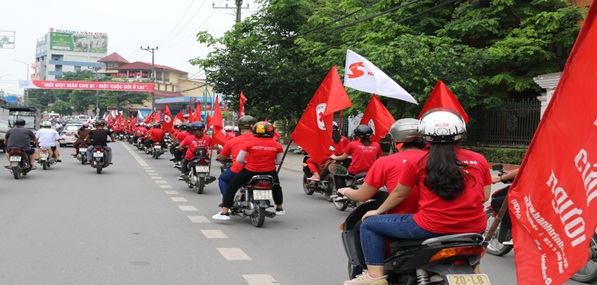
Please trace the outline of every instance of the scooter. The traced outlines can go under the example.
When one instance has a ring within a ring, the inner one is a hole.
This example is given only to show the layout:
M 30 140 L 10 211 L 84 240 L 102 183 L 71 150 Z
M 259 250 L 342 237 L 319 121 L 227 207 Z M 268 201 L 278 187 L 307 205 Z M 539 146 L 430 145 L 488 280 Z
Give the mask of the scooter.
M 308 167 L 306 162 L 310 156 L 306 155 L 303 160 L 303 177 L 302 181 L 305 194 L 312 195 L 317 192 L 318 193 L 322 193 L 327 201 L 333 202 L 332 195 L 335 195 L 334 191 L 336 183 L 335 178 L 333 173 L 340 173 L 342 169 L 346 169 L 343 164 L 349 165 L 351 160 L 338 161 L 329 159 L 319 165 L 317 171 L 321 180 L 311 183 L 307 178 L 312 176 L 312 174 Z M 340 170 L 336 171 L 336 167 L 340 166 Z M 348 174 L 347 170 L 345 174 Z
M 416 240 L 391 238 L 387 240 L 390 253 L 386 256 L 384 263 L 388 283 L 393 285 L 452 284 L 490 284 L 487 274 L 478 274 L 474 273 L 474 267 L 478 265 L 484 253 L 483 241 L 484 237 L 476 232 L 438 236 L 433 238 Z M 348 257 L 348 275 L 351 279 L 362 273 L 366 267 L 360 241 L 360 227 L 361 219 L 366 212 L 377 208 L 377 201 L 369 201 L 360 205 L 349 214 L 342 226 L 342 239 L 345 251 Z
M 57 162 L 53 155 L 51 147 L 46 147 L 48 146 L 41 147 L 40 145 L 39 150 L 39 157 L 38 161 L 42 166 L 43 170 L 46 170 L 50 168 L 50 166 L 56 164 Z
M 76 156 L 76 157 L 81 163 L 83 166 L 87 161 L 87 156 L 86 154 L 88 145 L 87 144 L 83 142 L 78 147 L 78 152 Z
M 19 179 L 30 171 L 32 167 L 30 164 L 30 158 L 28 153 L 19 148 L 12 148 L 8 150 L 10 163 L 9 170 L 13 175 L 15 179 Z
M 107 152 L 103 146 L 93 146 L 92 153 L 91 167 L 96 169 L 96 174 L 101 174 L 104 167 L 105 168 L 109 166 L 109 165 L 106 161 Z
M 243 185 L 238 191 L 235 196 L 233 205 L 230 210 L 230 215 L 237 215 L 241 217 L 248 217 L 250 220 L 252 225 L 256 227 L 261 227 L 264 223 L 266 217 L 272 218 L 276 216 L 275 212 L 270 212 L 266 210 L 272 206 L 270 201 L 273 199 L 273 193 L 272 189 L 274 185 L 274 180 L 272 176 L 268 175 L 254 175 L 249 182 Z
M 158 159 L 161 154 L 163 153 L 162 148 L 161 142 L 154 142 L 151 149 L 152 149 L 152 157 L 156 159 Z
M 195 151 L 195 155 L 188 163 L 188 167 L 189 171 L 185 181 L 190 189 L 195 187 L 197 194 L 202 194 L 206 185 L 214 181 L 215 181 L 215 177 L 209 175 L 210 169 L 210 159 L 205 148 L 197 148 Z

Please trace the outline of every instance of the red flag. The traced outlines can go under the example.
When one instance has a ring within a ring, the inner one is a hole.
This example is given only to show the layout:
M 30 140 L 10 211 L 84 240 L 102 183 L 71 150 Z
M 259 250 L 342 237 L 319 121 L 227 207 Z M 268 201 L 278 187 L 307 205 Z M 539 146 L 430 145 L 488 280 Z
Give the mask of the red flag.
M 174 119 L 173 125 L 174 124 L 180 124 L 184 123 L 185 119 L 184 120 L 184 115 L 182 110 L 180 110 Z
M 597 224 L 597 143 L 597 125 L 595 107 L 597 100 L 594 86 L 590 83 L 597 81 L 597 52 L 597 6 L 592 4 L 565 67 L 557 88 L 541 120 L 526 154 L 516 179 L 512 185 L 507 199 L 512 220 L 517 276 L 518 284 L 563 284 L 580 268 L 586 264 L 589 257 L 589 246 Z
M 240 102 L 239 113 L 239 117 L 241 117 L 245 115 L 244 108 L 244 104 L 247 100 L 248 99 L 244 96 L 244 92 L 242 91 L 241 90 L 240 97 Z
M 206 124 L 206 129 L 209 129 L 211 126 L 211 116 L 208 114 L 207 113 L 206 119 L 205 126 Z
M 194 116 L 192 108 L 192 106 L 188 106 L 188 118 L 187 118 L 189 122 L 189 123 L 193 123 L 195 120 L 194 121 Z
M 163 129 L 168 132 L 172 132 L 173 128 L 173 124 L 174 124 L 171 112 L 167 104 L 164 107 L 164 114 L 163 125 Z
M 461 115 L 466 124 L 469 122 L 469 118 L 461 105 L 456 97 L 441 80 L 438 80 L 433 90 L 420 113 L 417 119 L 419 119 L 429 110 L 433 108 L 443 107 L 452 109 Z
M 144 123 L 145 124 L 147 124 L 152 121 L 153 117 L 153 111 L 145 118 Z
M 390 128 L 395 121 L 393 117 L 383 104 L 375 94 L 373 94 L 361 120 L 360 124 L 367 125 L 373 130 L 373 134 L 371 137 L 371 141 L 379 142 L 388 132 Z
M 135 115 L 131 121 L 131 126 L 135 126 L 137 122 L 137 118 Z
M 223 130 L 223 119 L 220 108 L 218 100 L 218 97 L 215 98 L 215 103 L 213 117 L 211 117 L 210 122 L 211 123 L 213 127 L 212 136 L 212 144 L 219 144 L 223 146 L 226 142 L 227 141 L 225 133 Z
M 291 135 L 291 140 L 301 147 L 318 163 L 322 163 L 329 151 L 328 150 L 331 143 L 332 124 L 334 112 L 350 107 L 352 104 L 342 84 L 337 69 L 335 65 L 328 73 L 310 101 Z
M 158 110 L 154 117 L 153 122 L 156 123 L 160 123 L 161 119 L 161 115 L 162 111 L 160 110 Z
M 198 103 L 195 110 L 194 117 L 194 121 L 202 122 L 203 120 L 202 121 L 201 110 L 201 103 Z

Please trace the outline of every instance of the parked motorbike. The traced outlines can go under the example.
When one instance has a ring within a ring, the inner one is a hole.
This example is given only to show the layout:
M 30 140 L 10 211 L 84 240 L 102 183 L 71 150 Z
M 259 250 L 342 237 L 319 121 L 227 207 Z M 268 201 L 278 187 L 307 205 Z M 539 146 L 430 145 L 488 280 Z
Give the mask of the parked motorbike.
M 162 146 L 161 142 L 156 142 L 158 141 L 154 142 L 151 148 L 152 152 L 152 157 L 156 159 L 158 159 L 160 155 L 164 152 L 162 150 Z
M 508 254 L 513 248 L 511 219 L 507 211 L 497 227 L 494 235 L 489 241 L 486 249 L 487 253 L 497 256 L 502 256 Z M 597 281 L 597 233 L 595 233 L 592 238 L 590 245 L 590 251 L 587 264 L 573 275 L 570 279 L 585 283 L 592 283 Z M 501 207 L 504 200 L 506 200 L 507 196 L 512 180 L 503 180 L 502 183 L 509 184 L 491 194 L 491 204 L 486 208 L 486 214 L 488 219 L 487 224 L 487 231 L 491 227 Z M 494 165 L 491 170 L 498 171 L 498 175 L 502 176 L 507 173 L 504 169 L 502 165 Z
M 481 258 L 484 253 L 483 242 L 483 236 L 477 233 L 466 233 L 440 236 L 432 238 L 416 240 L 391 238 L 387 240 L 389 247 L 389 253 L 384 261 L 388 284 L 398 285 L 433 284 L 490 284 L 488 276 L 484 274 L 478 274 L 474 273 L 474 267 L 479 264 Z M 377 209 L 377 201 L 369 201 L 360 205 L 349 214 L 342 226 L 342 239 L 345 251 L 348 257 L 348 274 L 351 279 L 362 273 L 366 267 L 360 241 L 360 222 L 362 217 L 367 211 Z
M 204 192 L 205 185 L 211 183 L 216 179 L 212 176 L 209 176 L 210 166 L 210 159 L 207 153 L 207 149 L 203 148 L 197 148 L 195 151 L 195 155 L 188 163 L 188 167 L 189 171 L 185 181 L 188 185 L 189 188 L 195 188 L 198 195 Z
M 92 153 L 92 160 L 90 161 L 91 167 L 96 169 L 97 174 L 101 174 L 101 173 L 104 167 L 105 168 L 109 166 L 109 165 L 106 161 L 107 152 L 103 146 L 93 146 Z
M 43 169 L 44 170 L 45 170 L 49 169 L 51 165 L 53 165 L 57 163 L 56 159 L 53 156 L 51 147 L 45 147 L 47 146 L 41 147 L 40 145 L 39 150 L 39 154 L 38 163 L 42 165 Z
M 27 174 L 31 169 L 29 154 L 21 149 L 19 148 L 12 148 L 8 150 L 10 163 L 9 168 L 10 171 L 13 175 L 15 179 L 19 179 L 23 176 Z
M 273 199 L 272 189 L 274 185 L 274 180 L 272 176 L 268 175 L 254 175 L 249 182 L 242 186 L 235 195 L 234 203 L 230 210 L 230 215 L 237 215 L 241 217 L 248 217 L 252 225 L 256 227 L 261 227 L 264 223 L 266 217 L 272 218 L 276 216 L 275 212 L 270 212 L 266 210 L 272 206 L 270 201 Z

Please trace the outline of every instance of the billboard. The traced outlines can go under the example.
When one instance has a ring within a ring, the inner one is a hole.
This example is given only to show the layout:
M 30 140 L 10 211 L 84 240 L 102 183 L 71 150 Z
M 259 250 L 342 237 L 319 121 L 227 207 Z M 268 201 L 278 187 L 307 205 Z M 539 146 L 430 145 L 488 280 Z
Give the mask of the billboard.
M 66 30 L 57 30 L 51 29 L 49 34 L 50 50 L 83 52 L 96 53 L 107 53 L 108 38 L 106 33 L 85 32 Z
M 0 30 L 0 49 L 14 49 L 15 33 L 14 31 L 10 31 Z
M 140 92 L 150 92 L 154 91 L 154 83 L 114 82 L 90 81 L 60 81 L 38 80 L 19 80 L 19 88 L 32 89 L 49 89 L 72 90 L 92 90 L 115 91 Z

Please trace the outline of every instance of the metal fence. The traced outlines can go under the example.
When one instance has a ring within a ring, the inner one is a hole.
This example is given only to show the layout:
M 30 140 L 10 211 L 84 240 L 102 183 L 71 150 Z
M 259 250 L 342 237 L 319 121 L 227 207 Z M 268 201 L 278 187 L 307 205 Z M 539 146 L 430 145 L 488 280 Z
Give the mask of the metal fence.
M 541 105 L 540 101 L 536 99 L 522 101 L 506 101 L 502 106 L 490 109 L 485 109 L 481 106 L 472 110 L 469 115 L 470 121 L 467 127 L 468 128 L 466 144 L 480 146 L 520 147 L 528 147 L 540 120 Z

